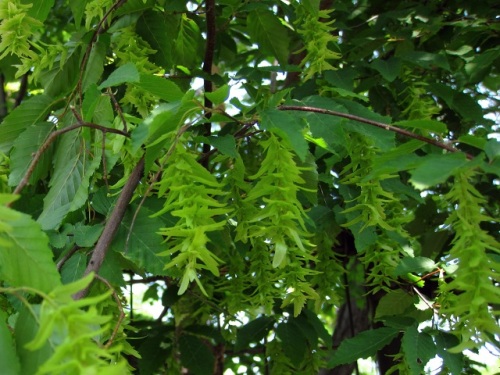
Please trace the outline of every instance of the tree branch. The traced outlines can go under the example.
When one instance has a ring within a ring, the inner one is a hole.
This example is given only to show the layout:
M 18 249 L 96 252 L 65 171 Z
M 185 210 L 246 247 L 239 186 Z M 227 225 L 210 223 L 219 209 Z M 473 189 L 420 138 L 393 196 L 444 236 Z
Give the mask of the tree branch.
M 379 122 L 354 115 L 326 109 L 306 106 L 293 106 L 283 105 L 278 107 L 279 110 L 290 111 L 298 111 L 311 112 L 323 114 L 340 117 L 371 125 L 377 127 L 402 135 L 406 137 L 415 139 L 435 146 L 451 152 L 462 152 L 451 145 L 429 138 L 420 135 L 397 127 L 392 125 Z M 472 159 L 473 155 L 465 154 L 468 159 Z
M 104 260 L 105 256 L 123 218 L 135 190 L 143 174 L 144 166 L 144 156 L 137 164 L 132 172 L 123 188 L 110 216 L 106 223 L 102 233 L 94 249 L 88 265 L 85 271 L 84 276 L 94 271 L 97 275 Z M 88 294 L 89 286 L 76 294 L 72 297 L 76 300 L 83 298 Z
M 109 128 L 97 124 L 85 122 L 75 124 L 56 131 L 51 133 L 34 155 L 32 160 L 26 172 L 21 181 L 12 194 L 19 194 L 22 190 L 28 183 L 31 176 L 36 166 L 45 150 L 54 142 L 57 137 L 65 133 L 82 127 L 86 127 L 96 129 L 101 131 L 104 133 L 108 132 L 118 134 L 129 137 L 129 134 L 117 129 Z
M 214 57 L 216 32 L 215 2 L 215 0 L 206 0 L 206 31 L 207 35 L 206 40 L 205 54 L 203 64 L 203 70 L 207 75 L 211 76 Z M 205 117 L 210 120 L 212 113 L 213 104 L 205 95 L 204 105 L 207 110 L 205 112 Z M 213 91 L 213 83 L 210 78 L 204 78 L 204 92 L 208 93 Z M 211 123 L 207 122 L 204 127 L 205 127 L 204 135 L 208 137 L 211 135 Z M 207 155 L 210 150 L 210 145 L 206 143 L 203 146 L 203 153 Z M 208 159 L 204 161 L 204 166 L 207 167 Z

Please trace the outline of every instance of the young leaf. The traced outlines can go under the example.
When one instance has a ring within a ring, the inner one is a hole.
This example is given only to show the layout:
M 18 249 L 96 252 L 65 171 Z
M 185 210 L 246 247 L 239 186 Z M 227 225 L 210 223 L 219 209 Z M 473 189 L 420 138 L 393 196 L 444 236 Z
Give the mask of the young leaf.
M 388 327 L 383 327 L 381 328 L 365 331 L 358 334 L 354 337 L 343 341 L 338 349 L 328 363 L 328 367 L 335 367 L 339 365 L 351 363 L 361 358 L 367 358 L 376 354 L 378 350 L 384 347 L 392 341 L 397 336 L 399 332 L 397 329 Z
M 173 82 L 165 78 L 153 75 L 141 73 L 140 76 L 140 80 L 137 84 L 136 82 L 135 85 L 147 91 L 165 101 L 170 102 L 176 101 L 182 99 L 184 94 L 177 85 Z
M 467 161 L 464 154 L 458 153 L 450 154 L 431 155 L 427 156 L 425 161 L 420 164 L 415 170 L 411 172 L 412 177 L 411 177 L 410 181 L 417 189 L 422 190 L 446 181 L 457 169 L 465 165 Z
M 7 315 L 4 311 L 0 310 L 0 348 L 2 348 L 2 354 L 0 357 L 0 368 L 2 369 L 2 373 L 6 375 L 15 375 L 20 374 L 20 363 L 15 349 L 15 345 L 13 339 L 12 334 L 8 327 L 6 323 Z

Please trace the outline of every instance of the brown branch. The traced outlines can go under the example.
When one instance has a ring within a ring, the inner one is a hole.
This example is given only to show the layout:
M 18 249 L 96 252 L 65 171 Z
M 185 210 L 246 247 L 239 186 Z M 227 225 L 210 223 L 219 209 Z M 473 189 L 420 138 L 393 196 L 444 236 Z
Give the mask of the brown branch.
M 59 261 L 57 264 L 57 270 L 60 271 L 64 265 L 80 248 L 80 246 L 76 245 L 74 245 Z
M 5 89 L 5 78 L 4 74 L 0 72 L 0 120 L 4 118 L 7 114 L 7 95 Z
M 102 131 L 104 134 L 107 132 L 118 134 L 128 137 L 130 135 L 120 130 L 105 127 L 94 123 L 83 122 L 81 123 L 75 124 L 56 131 L 50 134 L 41 146 L 34 155 L 32 160 L 26 172 L 21 181 L 12 194 L 19 194 L 22 190 L 28 183 L 31 176 L 42 155 L 46 150 L 55 140 L 59 136 L 65 133 L 82 127 L 86 127 Z
M 212 76 L 212 69 L 214 58 L 216 35 L 216 23 L 215 4 L 215 0 L 206 0 L 206 31 L 207 35 L 206 40 L 205 52 L 203 64 L 203 70 L 208 76 Z M 204 126 L 205 130 L 203 134 L 207 137 L 211 135 L 211 124 L 209 121 L 212 114 L 213 103 L 205 96 L 204 105 L 207 110 L 205 112 L 205 116 L 208 121 Z M 209 93 L 213 91 L 213 83 L 210 77 L 204 79 L 204 92 Z M 210 145 L 206 142 L 203 146 L 203 153 L 207 155 L 210 150 Z M 208 158 L 204 162 L 204 166 L 208 167 Z
M 429 138 L 420 135 L 397 127 L 392 125 L 383 123 L 358 116 L 336 111 L 321 108 L 305 106 L 293 106 L 283 105 L 278 107 L 279 110 L 290 111 L 298 111 L 311 112 L 323 114 L 340 117 L 371 125 L 380 128 L 397 133 L 406 137 L 415 139 L 435 146 L 451 152 L 462 152 L 451 145 Z M 472 159 L 473 155 L 465 154 L 468 159 Z
M 122 190 L 110 216 L 106 223 L 102 233 L 94 249 L 90 260 L 84 274 L 86 275 L 92 272 L 98 273 L 107 252 L 123 218 L 135 190 L 143 174 L 144 166 L 144 156 L 136 165 Z M 83 298 L 88 294 L 89 286 L 88 287 L 77 293 L 72 297 L 76 300 Z

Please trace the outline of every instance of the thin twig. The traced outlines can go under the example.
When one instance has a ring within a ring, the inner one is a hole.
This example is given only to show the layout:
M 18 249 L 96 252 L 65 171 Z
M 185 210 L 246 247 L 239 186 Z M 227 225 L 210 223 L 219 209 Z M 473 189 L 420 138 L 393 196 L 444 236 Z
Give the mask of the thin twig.
M 86 122 L 82 123 L 78 123 L 53 132 L 47 138 L 34 155 L 32 160 L 25 174 L 19 184 L 14 191 L 13 194 L 19 194 L 28 183 L 31 176 L 42 155 L 46 150 L 55 140 L 59 136 L 70 131 L 84 127 L 86 127 L 102 131 L 104 133 L 108 132 L 118 134 L 128 137 L 130 135 L 120 130 L 109 128 L 97 124 Z
M 90 260 L 85 271 L 84 276 L 92 272 L 98 273 L 104 260 L 106 254 L 117 231 L 136 188 L 143 174 L 144 166 L 144 157 L 142 157 L 133 170 L 121 192 L 110 216 L 106 223 L 102 233 L 94 249 Z M 88 294 L 90 285 L 88 287 L 77 293 L 72 297 L 76 300 L 83 298 Z
M 62 268 L 67 261 L 78 251 L 81 247 L 77 245 L 74 245 L 59 261 L 56 266 L 58 271 L 61 271 Z
M 115 290 L 112 286 L 106 279 L 102 277 L 97 274 L 95 274 L 95 278 L 102 282 L 110 289 L 115 300 L 116 301 L 119 312 L 119 316 L 118 320 L 110 337 L 106 344 L 104 345 L 104 349 L 108 349 L 111 346 L 115 339 L 122 322 L 125 316 L 121 302 Z
M 215 0 L 206 0 L 206 42 L 204 59 L 203 64 L 203 70 L 208 76 L 212 75 L 212 69 L 214 58 L 216 39 L 216 23 L 215 4 Z M 204 127 L 205 127 L 204 136 L 209 137 L 211 134 L 211 129 L 212 125 L 210 119 L 212 115 L 213 103 L 205 96 L 204 103 L 205 109 L 206 107 L 205 116 L 208 120 Z M 204 90 L 205 94 L 213 91 L 213 83 L 210 77 L 208 78 L 204 78 Z M 206 143 L 203 146 L 203 153 L 208 155 L 210 148 L 210 144 Z M 206 169 L 208 166 L 208 158 L 203 163 Z
M 278 107 L 279 110 L 290 111 L 298 111 L 311 112 L 323 114 L 340 117 L 371 125 L 380 128 L 397 133 L 406 137 L 415 139 L 435 146 L 451 152 L 462 152 L 453 146 L 442 142 L 437 141 L 397 127 L 392 125 L 368 119 L 362 117 L 341 112 L 314 107 L 306 106 L 295 106 L 283 105 Z M 472 159 L 473 155 L 465 154 L 468 159 Z
M 111 98 L 115 108 L 122 122 L 124 127 L 123 130 L 126 132 L 128 132 L 127 127 L 127 123 L 124 117 L 121 107 L 117 101 L 116 98 L 112 92 L 111 88 L 108 88 L 107 91 L 108 94 Z

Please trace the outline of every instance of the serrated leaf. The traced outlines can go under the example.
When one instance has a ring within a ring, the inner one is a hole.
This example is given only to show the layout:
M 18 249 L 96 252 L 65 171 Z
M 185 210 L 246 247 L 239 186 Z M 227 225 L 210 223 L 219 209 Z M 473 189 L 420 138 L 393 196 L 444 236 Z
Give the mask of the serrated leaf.
M 0 224 L 7 225 L 8 230 L 0 231 L 0 242 L 3 244 L 0 247 L 0 280 L 4 280 L 14 287 L 21 286 L 31 287 L 46 293 L 50 292 L 52 289 L 61 284 L 59 274 L 52 259 L 53 254 L 49 246 L 49 240 L 47 235 L 43 232 L 38 224 L 28 215 L 14 211 L 8 208 L 1 208 L 7 215 L 3 215 L 0 219 Z M 3 217 L 9 215 L 6 219 Z
M 282 66 L 286 66 L 289 53 L 289 49 L 290 39 L 286 27 L 282 25 L 277 16 L 272 13 L 271 11 L 263 9 L 258 9 L 249 13 L 247 20 L 247 26 L 250 36 L 259 46 L 264 52 L 270 54 L 275 57 Z
M 301 331 L 297 325 L 291 320 L 285 323 L 281 323 L 277 326 L 276 331 L 277 336 L 280 338 L 282 345 L 283 350 L 285 354 L 295 366 L 299 366 L 304 357 L 307 348 L 305 344 L 306 338 Z
M 41 122 L 47 117 L 53 104 L 52 98 L 46 95 L 39 95 L 26 100 L 19 106 L 12 111 L 3 121 L 0 125 L 0 152 L 8 153 L 13 144 L 14 140 L 31 125 Z
M 354 337 L 343 341 L 338 349 L 334 353 L 333 357 L 328 363 L 328 367 L 335 367 L 339 365 L 351 363 L 361 358 L 367 358 L 376 354 L 376 352 L 388 344 L 397 336 L 399 332 L 398 329 L 387 327 L 380 328 L 361 332 Z
M 445 124 L 439 121 L 434 120 L 422 119 L 416 120 L 400 121 L 393 124 L 395 125 L 403 127 L 417 128 L 418 129 L 428 130 L 432 132 L 442 134 L 447 132 L 447 128 Z
M 177 85 L 168 79 L 149 74 L 145 74 L 141 73 L 140 76 L 140 81 L 134 84 L 143 89 L 165 101 L 170 102 L 181 100 L 184 94 Z
M 403 290 L 398 290 L 390 291 L 380 299 L 376 309 L 375 320 L 380 320 L 380 318 L 398 315 L 403 315 L 407 309 L 414 305 L 419 299 L 414 296 L 412 296 Z
M 211 136 L 207 138 L 206 137 L 207 143 L 213 146 L 218 149 L 218 151 L 225 155 L 229 156 L 233 158 L 236 158 L 238 154 L 236 148 L 236 142 L 234 136 L 229 134 L 227 134 L 223 136 Z
M 186 334 L 180 337 L 179 342 L 180 356 L 182 364 L 195 375 L 212 375 L 215 361 L 213 354 L 205 344 L 198 337 Z
M 249 322 L 249 323 L 238 329 L 237 337 L 235 347 L 235 351 L 239 351 L 244 349 L 251 343 L 257 342 L 264 338 L 268 333 L 271 328 L 274 321 L 272 318 L 263 316 L 256 319 Z
M 441 183 L 445 182 L 456 170 L 465 165 L 467 161 L 464 154 L 458 153 L 451 154 L 429 155 L 425 159 L 418 167 L 411 172 L 411 177 L 410 181 L 417 189 L 422 190 Z
M 300 159 L 304 161 L 306 157 L 308 149 L 307 141 L 306 141 L 302 132 L 304 125 L 299 116 L 284 111 L 280 111 L 273 109 L 262 111 L 261 116 L 261 122 L 260 124 L 263 129 L 275 132 L 281 137 L 288 141 Z
M 2 374 L 7 375 L 20 375 L 20 364 L 19 359 L 16 353 L 15 347 L 12 335 L 6 323 L 7 315 L 4 311 L 0 310 L 0 348 L 2 348 L 2 354 L 0 357 L 0 367 L 2 370 Z
M 427 362 L 434 357 L 437 353 L 436 347 L 430 335 L 424 332 L 419 332 L 417 326 L 414 325 L 406 329 L 402 341 L 402 348 L 405 354 L 406 361 L 408 364 L 413 375 L 418 375 L 422 373 Z
M 80 54 L 81 48 L 76 48 L 70 51 L 65 61 L 56 61 L 53 66 L 53 67 L 48 70 L 41 73 L 39 77 L 39 80 L 43 87 L 46 95 L 53 97 L 59 97 L 63 96 L 72 90 L 75 86 L 78 80 L 80 71 Z
M 77 223 L 74 228 L 74 240 L 76 244 L 81 247 L 90 247 L 94 245 L 98 240 L 103 229 L 103 224 L 91 225 L 84 225 L 81 223 Z
M 50 11 L 50 10 L 54 5 L 55 0 L 37 0 L 39 1 L 35 1 L 31 2 L 32 6 L 28 11 L 28 15 L 42 22 L 46 19 Z
M 167 71 L 173 67 L 174 42 L 177 34 L 177 28 L 179 21 L 179 16 L 169 15 L 162 15 L 158 12 L 152 11 L 146 11 L 141 16 L 137 22 L 137 32 L 156 52 L 152 57 L 154 62 L 163 68 Z
M 377 70 L 382 76 L 385 79 L 390 82 L 393 82 L 398 76 L 401 70 L 401 60 L 395 57 L 392 57 L 387 60 L 377 59 L 372 62 L 370 66 Z
M 211 92 L 206 92 L 205 95 L 214 105 L 218 105 L 223 103 L 229 96 L 230 91 L 230 87 L 226 84 L 216 89 L 215 91 Z
M 179 25 L 178 33 L 174 45 L 175 50 L 174 59 L 176 64 L 191 68 L 200 60 L 200 56 L 197 52 L 200 45 L 200 31 L 198 26 L 195 21 L 187 17 L 183 12 Z
M 77 253 L 70 257 L 64 264 L 61 270 L 61 278 L 63 283 L 66 284 L 74 282 L 82 277 L 86 268 L 88 259 L 87 255 L 81 252 L 77 252 Z
M 451 334 L 442 331 L 438 331 L 436 335 L 434 336 L 436 345 L 437 353 L 442 359 L 445 365 L 452 375 L 461 375 L 464 365 L 464 355 L 461 353 L 451 353 L 446 350 L 449 348 L 454 347 L 458 345 L 459 341 L 457 337 Z
M 425 257 L 405 257 L 400 260 L 394 271 L 394 276 L 399 276 L 404 275 L 408 273 L 414 273 L 421 274 L 419 273 L 429 272 L 436 269 L 436 265 L 433 260 Z
M 435 67 L 439 67 L 448 71 L 450 71 L 450 67 L 446 55 L 442 54 L 437 54 L 419 51 L 406 51 L 399 54 L 399 57 L 409 62 L 420 66 L 426 69 L 432 69 Z
M 72 13 L 75 20 L 75 25 L 77 29 L 79 29 L 84 12 L 85 11 L 86 1 L 70 1 L 69 4 Z
M 38 150 L 55 126 L 53 123 L 45 122 L 33 125 L 27 128 L 14 142 L 12 152 L 10 157 L 11 161 L 10 168 L 11 171 L 8 182 L 10 186 L 17 186 L 25 174 L 32 160 L 33 156 Z M 40 177 L 46 173 L 50 164 L 52 146 L 49 150 L 45 150 L 37 164 L 30 179 L 30 183 L 36 183 Z
M 79 131 L 73 131 L 63 135 L 54 157 L 54 173 L 50 182 L 50 189 L 44 200 L 44 209 L 37 221 L 41 224 L 44 230 L 57 228 L 68 213 L 79 208 L 85 203 L 88 193 L 89 179 L 99 164 L 100 160 L 101 148 L 97 146 L 94 150 L 94 158 L 89 160 L 90 154 L 86 148 L 83 140 L 79 135 Z
M 165 275 L 167 271 L 163 269 L 169 258 L 157 255 L 165 250 L 162 237 L 150 228 L 159 228 L 163 226 L 163 222 L 158 218 L 149 218 L 154 213 L 145 207 L 141 207 L 132 226 L 132 220 L 137 206 L 133 204 L 127 212 L 124 218 L 121 222 L 117 234 L 112 243 L 111 248 L 133 262 L 139 267 L 149 273 L 156 275 Z
M 303 309 L 302 314 L 306 316 L 309 323 L 310 323 L 317 333 L 319 338 L 321 338 L 325 344 L 327 344 L 329 347 L 332 341 L 332 337 L 325 327 L 324 323 L 320 320 L 316 314 L 308 309 Z
M 131 83 L 140 81 L 140 76 L 138 71 L 134 64 L 129 62 L 119 67 L 114 71 L 110 75 L 107 79 L 98 86 L 98 89 L 101 90 L 104 88 L 116 86 L 120 85 L 124 83 Z
M 100 36 L 98 41 L 92 45 L 92 47 L 85 70 L 83 77 L 82 84 L 82 90 L 84 94 L 91 84 L 97 84 L 104 70 L 104 66 L 105 62 L 107 49 L 109 45 L 109 37 L 105 34 Z
M 492 161 L 500 157 L 500 143 L 498 140 L 494 139 L 489 139 L 484 147 L 484 150 L 490 161 Z

